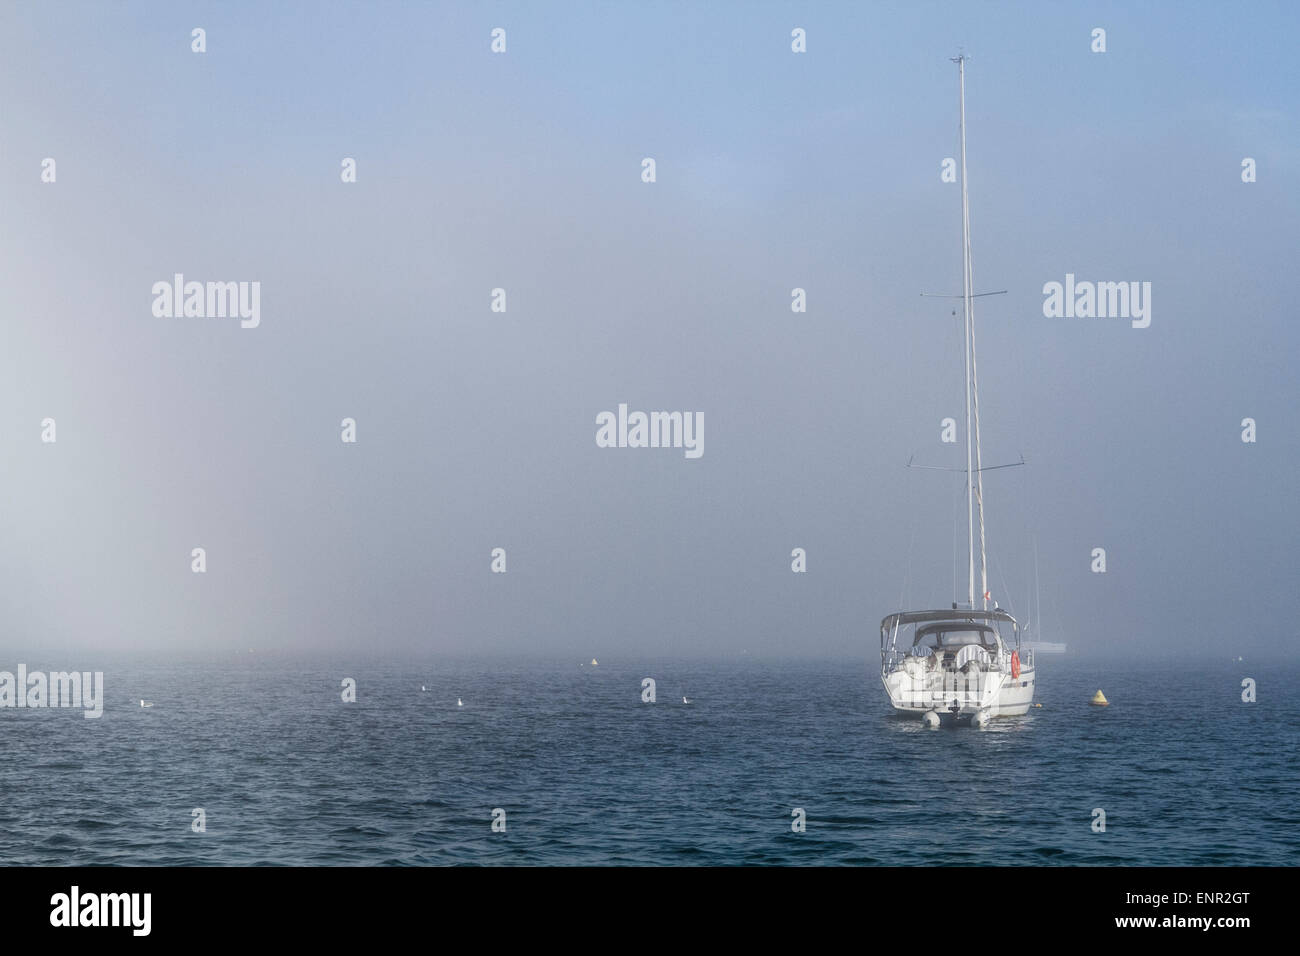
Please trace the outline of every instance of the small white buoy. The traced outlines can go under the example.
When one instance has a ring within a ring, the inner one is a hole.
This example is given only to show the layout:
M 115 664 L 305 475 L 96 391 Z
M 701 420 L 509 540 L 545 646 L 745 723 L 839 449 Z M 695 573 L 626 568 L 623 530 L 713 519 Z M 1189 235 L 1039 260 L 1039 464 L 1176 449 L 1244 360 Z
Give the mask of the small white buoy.
M 591 666 L 598 666 L 598 662 L 594 657 L 591 661 Z
M 979 728 L 986 727 L 990 720 L 989 713 L 985 710 L 979 710 L 972 717 L 972 726 Z
M 458 697 L 457 704 L 458 707 L 462 707 L 463 703 L 462 699 Z
M 426 692 L 427 690 L 426 686 L 422 684 L 421 688 L 422 692 Z
M 926 712 L 922 718 L 924 725 L 928 728 L 934 729 L 940 727 L 940 718 L 936 711 L 931 710 Z
M 682 700 L 683 704 L 690 704 L 691 702 L 687 697 L 683 696 Z

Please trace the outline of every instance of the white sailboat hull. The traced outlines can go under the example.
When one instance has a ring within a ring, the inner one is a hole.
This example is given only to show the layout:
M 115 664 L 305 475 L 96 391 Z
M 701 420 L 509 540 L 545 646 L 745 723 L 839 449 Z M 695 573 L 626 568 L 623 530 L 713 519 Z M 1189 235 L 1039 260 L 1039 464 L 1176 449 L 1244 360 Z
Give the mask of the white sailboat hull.
M 1006 683 L 998 695 L 997 712 L 990 715 L 995 717 L 1010 716 L 1024 716 L 1032 705 L 1035 679 L 1034 669 L 1022 669 L 1018 679 L 1013 679 L 1008 675 Z
M 933 711 L 943 723 L 966 723 L 982 712 L 988 718 L 1024 716 L 1032 705 L 1035 683 L 1034 667 L 1021 669 L 1017 678 L 1002 670 L 979 671 L 973 674 L 926 670 L 923 666 L 909 670 L 906 666 L 882 675 L 882 680 L 895 712 L 901 715 L 919 719 Z

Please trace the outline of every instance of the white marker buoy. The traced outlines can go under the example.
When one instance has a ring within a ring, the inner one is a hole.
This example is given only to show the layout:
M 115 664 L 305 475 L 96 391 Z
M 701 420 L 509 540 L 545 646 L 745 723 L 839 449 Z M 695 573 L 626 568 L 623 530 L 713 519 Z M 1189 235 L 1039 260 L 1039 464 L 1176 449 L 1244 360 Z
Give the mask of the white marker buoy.
M 458 707 L 463 707 L 463 703 L 462 699 L 458 697 L 457 704 Z
M 928 728 L 934 729 L 940 727 L 940 718 L 936 711 L 931 710 L 926 712 L 922 718 L 924 725 Z

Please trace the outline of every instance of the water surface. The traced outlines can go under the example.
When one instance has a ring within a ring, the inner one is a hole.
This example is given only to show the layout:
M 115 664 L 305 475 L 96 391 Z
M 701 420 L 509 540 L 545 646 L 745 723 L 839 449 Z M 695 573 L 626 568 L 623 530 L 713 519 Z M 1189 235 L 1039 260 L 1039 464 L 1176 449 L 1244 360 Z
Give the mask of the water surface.
M 217 663 L 102 662 L 107 690 L 104 717 L 87 721 L 78 710 L 0 710 L 0 862 L 8 864 L 1079 864 L 1294 865 L 1300 857 L 1297 769 L 1300 667 L 1219 662 L 1122 662 L 1039 656 L 1038 707 L 1025 717 L 996 720 L 988 729 L 929 730 L 891 715 L 875 669 L 868 661 L 657 661 L 439 660 L 410 663 L 298 661 L 247 655 Z M 1241 678 L 1257 679 L 1259 702 L 1241 702 Z M 30 669 L 62 670 L 81 662 L 26 660 Z M 341 701 L 343 677 L 357 679 L 358 701 Z M 642 677 L 656 679 L 656 703 L 641 702 Z M 1102 710 L 1086 703 L 1099 686 L 1113 703 Z M 794 808 L 806 811 L 807 832 L 791 832 Z M 206 813 L 206 833 L 191 832 L 192 809 Z M 491 831 L 493 809 L 505 810 L 506 833 Z M 1093 808 L 1106 811 L 1106 832 L 1092 832 Z

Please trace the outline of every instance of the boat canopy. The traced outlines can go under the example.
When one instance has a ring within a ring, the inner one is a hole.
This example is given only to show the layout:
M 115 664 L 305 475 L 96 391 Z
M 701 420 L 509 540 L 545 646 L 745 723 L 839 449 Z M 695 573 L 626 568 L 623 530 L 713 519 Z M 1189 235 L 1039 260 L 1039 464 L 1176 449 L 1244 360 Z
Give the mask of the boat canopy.
M 993 646 L 989 639 L 995 634 L 995 628 L 988 624 L 980 624 L 969 622 L 948 622 L 915 628 L 913 646 L 918 647 L 924 643 L 928 646 L 948 648 L 974 643 L 978 643 L 987 646 Z
M 898 612 L 885 617 L 881 623 L 882 633 L 891 631 L 898 627 L 921 623 L 940 622 L 948 622 L 958 625 L 985 621 L 1009 623 L 1018 628 L 1018 624 L 1009 613 L 999 608 L 992 610 L 949 609 L 906 612 Z

